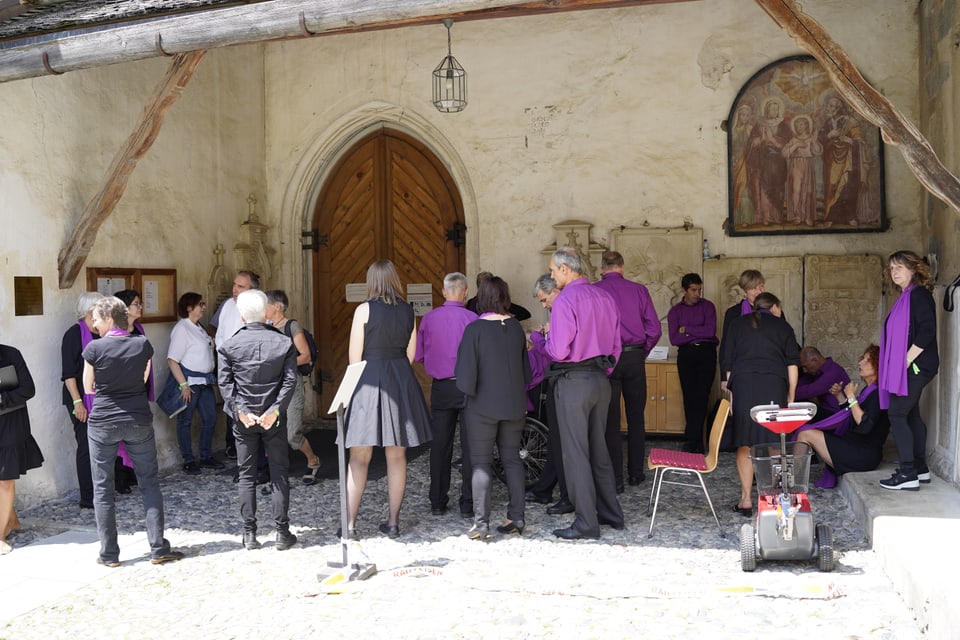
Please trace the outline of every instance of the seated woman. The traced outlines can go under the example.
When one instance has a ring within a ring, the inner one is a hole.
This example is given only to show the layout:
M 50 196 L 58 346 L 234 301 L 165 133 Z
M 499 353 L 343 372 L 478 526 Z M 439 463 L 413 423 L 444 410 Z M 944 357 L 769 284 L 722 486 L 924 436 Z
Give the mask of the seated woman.
M 880 409 L 879 395 L 877 390 L 879 347 L 871 343 L 858 361 L 859 373 L 866 387 L 856 396 L 857 383 L 850 382 L 841 390 L 837 383 L 830 389 L 842 407 L 840 411 L 824 420 L 806 425 L 798 432 L 797 441 L 808 443 L 827 465 L 823 475 L 815 486 L 822 488 L 833 488 L 836 484 L 836 476 L 847 472 L 875 470 L 881 462 L 883 445 L 889 433 L 890 425 L 886 411 Z

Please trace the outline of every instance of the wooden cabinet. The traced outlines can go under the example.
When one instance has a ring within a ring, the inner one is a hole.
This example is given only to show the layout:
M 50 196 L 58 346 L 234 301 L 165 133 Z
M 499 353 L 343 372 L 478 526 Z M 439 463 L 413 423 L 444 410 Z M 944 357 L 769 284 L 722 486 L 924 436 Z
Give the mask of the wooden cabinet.
M 645 429 L 647 434 L 660 434 L 683 435 L 685 427 L 682 392 L 675 358 L 663 361 L 647 361 L 645 366 L 647 375 L 647 400 L 645 410 Z M 621 431 L 625 433 L 627 429 L 626 415 L 621 398 Z

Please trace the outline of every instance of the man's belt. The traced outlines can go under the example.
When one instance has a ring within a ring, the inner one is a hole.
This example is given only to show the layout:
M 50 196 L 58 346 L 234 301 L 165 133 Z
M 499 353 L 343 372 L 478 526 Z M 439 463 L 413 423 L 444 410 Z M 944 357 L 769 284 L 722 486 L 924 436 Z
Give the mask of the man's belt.
M 621 351 L 623 352 L 627 352 L 641 350 L 645 350 L 645 344 L 640 344 L 636 345 L 623 345 Z
M 716 343 L 707 341 L 708 342 L 702 342 L 690 343 L 678 346 L 678 348 L 689 347 L 712 346 L 716 346 Z
M 604 372 L 609 368 L 613 368 L 617 361 L 610 355 L 605 356 L 599 356 L 578 362 L 552 362 L 549 366 L 547 371 L 545 377 L 549 378 L 559 376 L 572 371 L 593 371 Z

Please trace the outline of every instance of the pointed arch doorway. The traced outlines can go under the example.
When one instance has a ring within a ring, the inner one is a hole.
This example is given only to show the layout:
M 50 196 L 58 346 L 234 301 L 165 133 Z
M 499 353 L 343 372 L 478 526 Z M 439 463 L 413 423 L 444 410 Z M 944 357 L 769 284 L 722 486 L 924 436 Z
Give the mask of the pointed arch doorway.
M 361 139 L 343 154 L 327 178 L 315 205 L 312 225 L 321 240 L 313 265 L 315 334 L 318 344 L 318 369 L 322 381 L 319 411 L 324 413 L 329 406 L 348 362 L 348 345 L 352 316 L 358 302 L 347 300 L 347 285 L 365 283 L 366 269 L 376 260 L 386 258 L 395 262 L 402 285 L 430 283 L 434 307 L 442 304 L 442 279 L 446 273 L 465 270 L 465 230 L 462 200 L 456 185 L 443 164 L 423 143 L 397 130 L 381 128 Z

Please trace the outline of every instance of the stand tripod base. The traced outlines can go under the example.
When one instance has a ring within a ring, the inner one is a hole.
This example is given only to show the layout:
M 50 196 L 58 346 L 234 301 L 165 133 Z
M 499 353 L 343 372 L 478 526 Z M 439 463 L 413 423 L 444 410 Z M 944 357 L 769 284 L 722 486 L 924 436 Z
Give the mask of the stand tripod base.
M 376 564 L 368 563 L 355 563 L 348 566 L 344 566 L 339 563 L 329 563 L 327 571 L 320 572 L 317 577 L 320 581 L 321 588 L 328 593 L 340 593 L 349 582 L 364 580 L 376 574 L 377 570 Z

